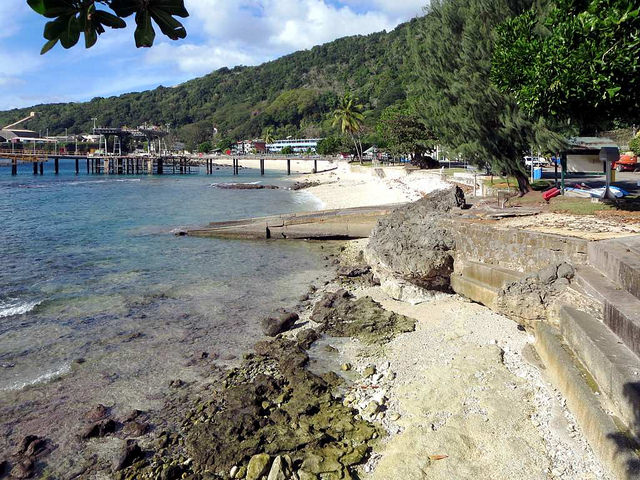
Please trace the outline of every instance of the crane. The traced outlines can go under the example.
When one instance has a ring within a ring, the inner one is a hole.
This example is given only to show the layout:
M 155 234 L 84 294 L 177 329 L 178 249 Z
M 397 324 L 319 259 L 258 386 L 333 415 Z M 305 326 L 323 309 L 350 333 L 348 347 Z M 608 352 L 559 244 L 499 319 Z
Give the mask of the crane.
M 29 116 L 22 119 L 3 128 L 3 130 L 8 130 L 22 123 L 35 117 L 36 116 L 36 112 L 30 112 L 30 114 Z

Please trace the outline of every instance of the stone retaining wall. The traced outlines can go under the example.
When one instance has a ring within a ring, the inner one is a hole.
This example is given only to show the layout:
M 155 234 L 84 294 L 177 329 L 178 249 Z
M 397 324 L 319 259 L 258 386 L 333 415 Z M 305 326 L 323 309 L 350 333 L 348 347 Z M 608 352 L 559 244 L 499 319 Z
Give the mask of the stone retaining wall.
M 519 229 L 501 229 L 491 224 L 459 220 L 453 220 L 452 230 L 456 244 L 456 264 L 464 265 L 465 260 L 495 265 L 508 269 L 524 273 L 533 272 L 544 268 L 553 263 L 567 262 L 576 265 L 587 264 L 587 248 L 589 241 L 582 239 Z

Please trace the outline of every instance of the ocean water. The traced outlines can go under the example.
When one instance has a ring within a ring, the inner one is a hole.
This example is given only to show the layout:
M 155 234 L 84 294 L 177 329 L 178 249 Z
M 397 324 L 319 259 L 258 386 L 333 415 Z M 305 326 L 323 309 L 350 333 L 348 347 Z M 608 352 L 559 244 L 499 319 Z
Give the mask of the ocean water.
M 238 181 L 286 185 L 287 177 L 272 171 L 262 178 L 256 170 L 242 170 L 239 177 L 232 177 L 230 168 L 222 168 L 212 175 L 196 174 L 180 176 L 121 176 L 75 175 L 73 161 L 62 162 L 60 175 L 55 176 L 47 163 L 44 176 L 33 176 L 29 165 L 22 166 L 18 176 L 12 178 L 9 167 L 0 167 L 0 437 L 0 450 L 22 433 L 57 434 L 63 438 L 63 430 L 82 409 L 99 402 L 121 409 L 159 407 L 170 379 L 193 381 L 207 374 L 217 356 L 220 363 L 231 362 L 260 338 L 259 319 L 277 307 L 292 305 L 313 281 L 321 281 L 326 275 L 319 246 L 312 243 L 225 240 L 178 237 L 171 233 L 174 228 L 203 225 L 212 221 L 317 209 L 317 201 L 307 193 L 284 190 L 221 190 L 210 185 Z

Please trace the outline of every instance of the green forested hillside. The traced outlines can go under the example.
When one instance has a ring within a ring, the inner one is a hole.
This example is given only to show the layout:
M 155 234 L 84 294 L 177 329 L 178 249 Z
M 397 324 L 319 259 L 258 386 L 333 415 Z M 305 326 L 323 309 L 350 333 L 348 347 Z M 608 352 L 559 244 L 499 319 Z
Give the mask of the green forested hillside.
M 349 90 L 364 104 L 369 126 L 373 125 L 384 108 L 405 97 L 410 74 L 407 37 L 410 25 L 405 23 L 393 31 L 344 38 L 306 51 L 301 51 L 255 67 L 224 68 L 172 88 L 160 87 L 154 90 L 106 98 L 95 98 L 89 102 L 43 105 L 0 113 L 0 124 L 7 124 L 25 116 L 33 109 L 40 114 L 26 125 L 36 131 L 48 128 L 51 134 L 62 133 L 66 127 L 70 133 L 89 132 L 92 126 L 91 118 L 96 117 L 99 126 L 136 126 L 146 122 L 158 125 L 170 124 L 182 139 L 193 145 L 210 137 L 214 125 L 222 136 L 236 138 L 260 136 L 268 125 L 274 127 L 276 136 L 294 135 L 315 136 L 327 135 L 332 129 L 327 115 L 334 107 L 339 95 Z

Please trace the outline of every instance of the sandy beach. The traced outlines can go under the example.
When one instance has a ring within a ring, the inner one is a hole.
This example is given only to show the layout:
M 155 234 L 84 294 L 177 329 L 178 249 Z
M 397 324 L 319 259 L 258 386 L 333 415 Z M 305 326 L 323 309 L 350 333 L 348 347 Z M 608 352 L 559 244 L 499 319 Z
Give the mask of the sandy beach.
M 407 170 L 403 167 L 386 167 L 382 168 L 368 167 L 338 161 L 336 170 L 317 174 L 299 176 L 294 180 L 321 183 L 306 190 L 306 191 L 320 199 L 324 209 L 330 209 L 397 204 L 412 202 L 433 191 L 447 187 L 447 183 L 441 180 L 439 175 L 430 172 Z

